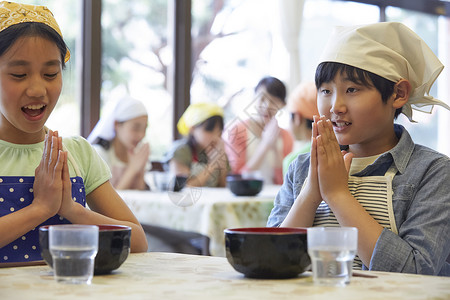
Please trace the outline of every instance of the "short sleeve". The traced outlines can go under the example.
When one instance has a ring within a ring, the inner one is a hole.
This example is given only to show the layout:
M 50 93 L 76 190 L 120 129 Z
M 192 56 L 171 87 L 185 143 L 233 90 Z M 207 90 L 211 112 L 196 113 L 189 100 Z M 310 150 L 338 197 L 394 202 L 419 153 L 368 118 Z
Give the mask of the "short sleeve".
M 166 154 L 164 158 L 164 162 L 168 163 L 172 160 L 174 160 L 181 164 L 182 164 L 190 168 L 191 167 L 192 159 L 193 161 L 192 151 L 186 140 L 179 140 L 174 142 L 171 148 Z
M 111 179 L 111 173 L 109 167 L 87 140 L 82 137 L 71 137 L 69 138 L 64 138 L 63 143 L 64 145 L 70 153 L 74 161 L 69 161 L 69 164 L 76 165 L 80 172 L 84 182 L 86 194 L 88 194 L 107 181 Z
M 92 146 L 104 161 L 109 165 L 112 163 L 109 160 L 107 150 L 100 145 L 98 144 L 97 144 L 92 145 Z

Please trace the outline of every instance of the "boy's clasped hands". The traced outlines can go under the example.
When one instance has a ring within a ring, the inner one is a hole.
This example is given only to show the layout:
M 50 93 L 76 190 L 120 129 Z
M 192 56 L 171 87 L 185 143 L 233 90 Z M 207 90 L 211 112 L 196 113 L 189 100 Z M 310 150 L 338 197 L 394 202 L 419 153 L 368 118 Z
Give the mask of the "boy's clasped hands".
M 35 197 L 32 205 L 39 205 L 45 214 L 49 217 L 59 214 L 60 216 L 65 217 L 69 214 L 76 202 L 72 201 L 71 192 L 71 184 L 68 165 L 67 151 L 63 151 L 62 138 L 58 136 L 58 132 L 49 130 L 45 137 L 44 145 L 44 149 L 41 161 L 35 171 L 35 181 L 33 187 Z
M 310 197 L 318 206 L 322 200 L 332 206 L 334 200 L 345 199 L 351 196 L 348 186 L 348 172 L 353 157 L 352 153 L 340 150 L 340 147 L 335 135 L 331 121 L 324 116 L 314 116 L 314 122 L 312 125 L 312 140 L 310 164 L 308 177 L 305 188 L 309 193 Z

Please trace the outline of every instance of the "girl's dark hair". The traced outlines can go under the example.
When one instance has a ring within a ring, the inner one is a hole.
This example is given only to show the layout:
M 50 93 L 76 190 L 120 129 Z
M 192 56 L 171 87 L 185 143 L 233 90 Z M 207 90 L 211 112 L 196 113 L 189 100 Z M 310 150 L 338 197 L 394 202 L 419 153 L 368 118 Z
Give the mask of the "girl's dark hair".
M 201 123 L 195 126 L 195 128 L 202 127 L 205 131 L 212 132 L 216 127 L 217 125 L 223 132 L 224 126 L 224 122 L 223 117 L 215 115 L 207 119 Z M 188 140 L 188 144 L 192 147 L 196 144 L 195 140 L 192 134 L 189 134 Z
M 113 140 L 108 140 L 101 137 L 97 137 L 92 143 L 93 144 L 97 144 L 104 148 L 106 150 L 107 150 L 111 147 L 112 141 Z M 126 122 L 124 121 L 120 121 L 122 122 L 115 121 L 115 123 L 122 124 Z
M 383 103 L 387 103 L 388 99 L 394 94 L 394 88 L 396 83 L 373 73 L 362 69 L 345 64 L 334 62 L 323 62 L 316 68 L 315 81 L 316 87 L 319 88 L 323 83 L 327 83 L 332 81 L 338 73 L 344 76 L 349 80 L 358 84 L 375 87 L 380 92 Z M 395 113 L 395 119 L 402 112 L 402 108 L 398 108 Z
M 26 22 L 12 25 L 0 32 L 0 56 L 4 54 L 18 39 L 24 36 L 36 36 L 44 38 L 54 42 L 60 51 L 61 55 L 62 68 L 65 68 L 65 64 L 64 60 L 67 50 L 67 46 L 64 41 L 62 37 L 53 29 L 49 26 L 45 24 L 36 22 Z
M 283 82 L 278 79 L 274 77 L 266 76 L 268 77 L 265 77 L 260 80 L 255 88 L 256 92 L 259 88 L 264 87 L 268 93 L 281 99 L 283 103 L 285 103 L 286 93 L 286 88 Z
M 93 144 L 97 144 L 104 148 L 106 150 L 108 150 L 111 146 L 111 141 L 104 139 L 100 137 L 98 137 L 93 143 Z

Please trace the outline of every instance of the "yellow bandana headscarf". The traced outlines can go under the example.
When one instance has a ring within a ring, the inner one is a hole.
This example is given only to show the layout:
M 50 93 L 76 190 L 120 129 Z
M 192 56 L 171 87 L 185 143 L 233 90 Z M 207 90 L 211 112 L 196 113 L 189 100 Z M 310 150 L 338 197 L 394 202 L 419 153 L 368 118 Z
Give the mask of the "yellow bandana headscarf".
M 49 26 L 53 29 L 62 37 L 62 34 L 58 25 L 51 11 L 47 7 L 43 6 L 34 5 L 22 4 L 6 1 L 2 1 L 0 4 L 0 32 L 7 28 L 13 25 L 21 23 L 32 22 L 43 23 Z M 65 56 L 64 63 L 68 61 L 70 57 L 70 53 L 68 49 Z
M 211 117 L 215 116 L 219 116 L 224 117 L 223 109 L 218 105 L 213 103 L 203 102 L 201 103 L 195 103 L 190 105 L 183 114 L 179 120 L 177 126 L 178 130 L 182 135 L 187 136 L 191 128 L 195 126 L 200 124 Z

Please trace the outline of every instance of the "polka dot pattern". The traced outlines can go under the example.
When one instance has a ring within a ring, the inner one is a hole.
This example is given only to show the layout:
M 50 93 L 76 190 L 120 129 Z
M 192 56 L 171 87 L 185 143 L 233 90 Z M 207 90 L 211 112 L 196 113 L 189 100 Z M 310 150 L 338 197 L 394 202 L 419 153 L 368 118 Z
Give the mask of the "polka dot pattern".
M 15 212 L 31 204 L 34 197 L 33 191 L 34 177 L 26 177 L 4 176 L 0 178 L 0 216 L 2 216 Z M 67 223 L 71 223 L 57 214 L 35 228 L 4 247 L 0 248 L 0 262 L 23 262 L 28 261 L 41 260 L 39 241 L 39 230 L 35 230 L 43 225 L 49 225 Z M 86 207 L 86 200 L 84 183 L 82 177 L 71 177 L 72 185 L 72 196 L 73 200 Z

